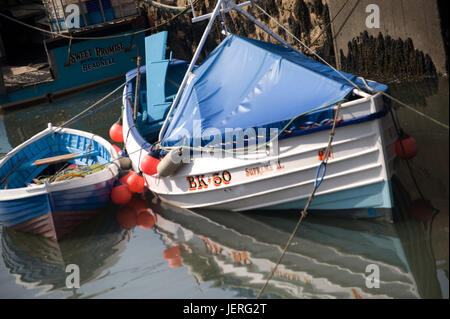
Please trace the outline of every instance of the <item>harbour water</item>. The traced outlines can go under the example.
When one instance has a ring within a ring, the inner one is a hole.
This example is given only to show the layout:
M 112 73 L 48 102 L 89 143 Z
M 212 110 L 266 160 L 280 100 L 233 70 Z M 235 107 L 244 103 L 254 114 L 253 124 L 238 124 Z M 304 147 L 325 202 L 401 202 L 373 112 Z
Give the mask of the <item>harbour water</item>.
M 118 218 L 124 208 L 111 205 L 103 214 L 79 227 L 74 233 L 58 244 L 40 237 L 0 228 L 0 298 L 255 298 L 275 264 L 298 219 L 298 212 L 264 212 L 240 213 L 184 210 L 162 204 L 146 193 L 148 203 L 155 215 L 155 226 L 148 230 Z M 413 173 L 423 194 L 440 211 L 430 216 L 421 211 L 414 215 L 414 201 L 420 198 L 406 165 L 400 159 L 396 163 L 397 176 L 392 181 L 396 208 L 394 224 L 364 220 L 354 220 L 317 216 L 313 213 L 309 214 L 301 226 L 291 246 L 262 297 L 273 298 L 449 298 L 448 274 L 449 264 L 448 178 L 449 144 L 448 131 L 403 108 L 398 108 L 398 115 L 402 128 L 417 140 L 419 148 L 418 156 L 410 161 Z M 50 105 L 38 106 L 0 115 L 0 153 L 4 153 L 46 127 L 48 122 L 58 126 L 118 86 L 117 82 L 76 95 Z M 392 94 L 424 113 L 448 124 L 449 98 L 448 79 L 441 79 L 410 83 L 390 84 Z M 121 99 L 77 122 L 72 127 L 108 137 L 109 128 L 120 116 Z M 79 288 L 67 288 L 66 279 L 69 274 L 66 270 L 68 264 L 79 265 L 81 279 Z M 374 287 L 368 281 L 374 266 L 379 270 L 379 284 Z

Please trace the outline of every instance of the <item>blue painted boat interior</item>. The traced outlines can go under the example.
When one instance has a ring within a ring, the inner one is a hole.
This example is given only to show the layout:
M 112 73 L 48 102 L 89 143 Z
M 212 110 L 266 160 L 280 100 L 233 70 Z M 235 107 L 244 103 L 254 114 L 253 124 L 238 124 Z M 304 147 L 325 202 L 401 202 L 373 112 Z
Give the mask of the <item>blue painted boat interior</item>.
M 75 159 L 67 162 L 83 166 L 88 166 L 96 163 L 105 164 L 109 162 L 111 155 L 109 151 L 101 144 L 89 138 L 74 134 L 64 133 L 52 133 L 43 137 L 22 149 L 15 154 L 0 167 L 0 181 L 21 162 L 20 166 L 9 176 L 7 180 L 0 185 L 1 190 L 5 188 L 7 182 L 7 189 L 24 187 L 29 183 L 48 167 L 48 165 L 37 166 L 32 163 L 39 159 L 67 154 L 80 153 Z
M 141 136 L 148 142 L 152 143 L 156 141 L 162 125 L 189 65 L 184 61 L 173 59 L 171 54 L 166 59 L 167 30 L 145 38 L 145 66 L 140 68 L 140 83 L 139 87 L 136 126 Z M 334 106 L 338 102 L 324 107 L 299 114 L 291 120 L 288 119 L 280 122 L 279 129 L 285 129 L 279 137 L 281 139 L 299 135 L 314 133 L 318 131 L 330 128 L 334 117 Z M 136 80 L 137 68 L 127 73 L 127 98 L 133 111 L 136 92 Z M 339 126 L 355 124 L 376 119 L 378 115 L 374 117 L 370 116 L 356 119 L 358 121 L 340 122 Z M 216 147 L 220 145 L 210 145 L 214 138 L 212 135 L 210 140 L 206 139 L 201 139 L 202 147 L 207 145 Z M 261 132 L 261 129 L 266 129 L 266 141 L 271 138 L 269 130 L 263 125 L 254 128 Z M 352 100 L 360 97 L 350 93 L 345 100 Z M 165 141 L 167 145 L 174 145 L 178 144 Z M 251 141 L 243 141 L 244 147 Z M 215 113 L 215 110 L 202 113 Z M 199 68 L 195 66 L 194 73 Z M 209 92 L 207 98 L 213 95 Z M 134 125 L 131 120 L 129 125 Z M 384 116 L 384 112 L 378 116 Z
M 166 57 L 167 31 L 164 31 L 145 38 L 146 62 L 145 66 L 140 68 L 139 103 L 137 111 L 137 127 L 139 132 L 147 141 L 152 142 L 157 138 L 157 136 L 189 65 L 186 61 L 172 59 L 171 54 L 167 60 Z M 134 104 L 136 87 L 136 77 L 129 82 L 127 89 L 127 96 L 133 109 Z M 137 72 L 137 68 L 127 73 L 127 81 L 135 76 Z M 145 76 L 148 74 L 152 76 Z

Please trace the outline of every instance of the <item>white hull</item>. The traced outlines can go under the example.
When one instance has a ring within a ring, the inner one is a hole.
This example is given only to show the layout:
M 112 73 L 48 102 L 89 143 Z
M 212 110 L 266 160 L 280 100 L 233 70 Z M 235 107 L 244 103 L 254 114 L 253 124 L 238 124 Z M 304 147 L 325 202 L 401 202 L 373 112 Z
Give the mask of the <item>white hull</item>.
M 318 152 L 327 146 L 330 130 L 323 130 L 315 133 L 286 138 L 279 141 L 279 151 L 278 156 L 254 158 L 197 158 L 183 165 L 174 176 L 169 177 L 151 176 L 145 175 L 150 190 L 162 200 L 183 208 L 204 208 L 237 211 L 270 208 L 301 208 L 302 204 L 310 195 L 313 189 L 317 168 L 321 162 Z M 393 172 L 392 161 L 395 156 L 393 146 L 396 136 L 389 114 L 379 118 L 337 128 L 332 146 L 332 157 L 329 159 L 325 177 L 317 192 L 311 208 L 317 209 L 392 208 L 392 202 L 389 180 Z M 342 104 L 339 117 L 344 123 L 381 112 L 384 108 L 384 101 L 380 94 L 372 96 L 359 91 L 354 91 L 362 98 Z M 130 132 L 125 145 L 132 161 L 134 169 L 139 170 L 138 165 L 148 149 L 148 145 L 135 129 L 128 130 L 132 124 L 130 105 L 125 101 L 127 106 L 124 116 L 124 136 Z M 224 177 L 219 183 L 214 184 L 214 173 Z M 335 199 L 333 195 L 343 195 Z M 142 146 L 145 150 L 139 153 Z

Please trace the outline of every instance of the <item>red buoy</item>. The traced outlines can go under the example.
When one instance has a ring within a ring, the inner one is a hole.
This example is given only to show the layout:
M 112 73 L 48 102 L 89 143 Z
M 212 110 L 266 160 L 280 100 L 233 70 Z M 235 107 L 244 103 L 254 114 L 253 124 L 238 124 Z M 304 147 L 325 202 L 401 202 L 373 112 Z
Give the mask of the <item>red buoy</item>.
M 143 211 L 139 213 L 137 217 L 137 225 L 144 229 L 152 229 L 155 224 L 155 220 L 154 215 L 149 212 Z
M 129 176 L 130 177 L 135 172 L 131 171 L 119 179 L 120 182 L 124 184 L 127 184 L 127 180 Z
M 135 211 L 132 208 L 128 207 L 123 207 L 116 213 L 116 218 L 120 226 L 124 229 L 129 229 L 134 228 L 137 224 L 137 219 Z
M 132 198 L 132 194 L 128 188 L 128 185 L 124 184 L 125 185 L 120 185 L 113 188 L 111 192 L 111 199 L 115 204 L 120 205 L 124 205 L 128 203 L 131 199 Z
M 416 141 L 413 137 L 407 136 L 399 138 L 400 139 L 396 141 L 395 146 L 395 150 L 398 157 L 405 159 L 410 159 L 414 157 L 415 157 L 418 152 L 418 146 Z
M 423 199 L 418 199 L 412 203 L 411 210 L 411 215 L 413 219 L 419 222 L 425 222 L 431 220 L 432 216 L 433 216 L 434 212 L 433 208 L 429 202 Z
M 117 123 L 116 123 L 112 125 L 109 132 L 110 136 L 111 139 L 116 142 L 121 143 L 124 141 L 123 134 L 123 128 L 121 124 Z
M 157 167 L 160 161 L 160 159 L 149 153 L 145 155 L 141 162 L 140 168 L 142 172 L 148 175 L 153 175 L 157 173 Z
M 126 184 L 128 185 L 129 189 L 132 193 L 141 193 L 144 191 L 145 185 L 145 180 L 142 174 L 136 174 L 135 172 L 131 172 L 127 178 L 126 179 Z

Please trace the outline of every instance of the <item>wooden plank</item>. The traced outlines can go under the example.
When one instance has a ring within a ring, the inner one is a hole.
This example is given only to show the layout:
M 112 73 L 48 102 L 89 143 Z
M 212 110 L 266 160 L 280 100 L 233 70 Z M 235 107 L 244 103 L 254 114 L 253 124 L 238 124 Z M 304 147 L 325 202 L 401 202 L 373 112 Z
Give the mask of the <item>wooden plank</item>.
M 63 162 L 75 159 L 81 153 L 70 153 L 72 154 L 68 154 L 51 157 L 46 158 L 37 160 L 33 162 L 33 165 L 41 166 L 44 165 L 49 165 Z

